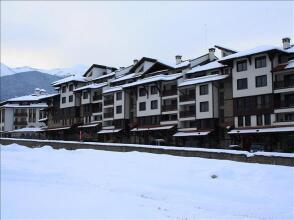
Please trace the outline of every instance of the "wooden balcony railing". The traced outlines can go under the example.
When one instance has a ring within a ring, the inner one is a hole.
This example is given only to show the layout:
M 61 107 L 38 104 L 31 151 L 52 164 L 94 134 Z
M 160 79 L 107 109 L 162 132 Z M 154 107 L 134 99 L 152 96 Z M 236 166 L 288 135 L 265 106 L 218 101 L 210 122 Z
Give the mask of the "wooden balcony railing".
M 163 105 L 162 108 L 163 113 L 164 112 L 169 111 L 176 111 L 177 109 L 177 105 Z
M 104 106 L 111 105 L 115 104 L 114 103 L 114 99 L 107 99 L 105 100 L 104 101 Z
M 274 89 L 278 89 L 289 88 L 294 88 L 294 80 L 289 80 L 285 81 L 275 81 L 274 84 Z
M 179 100 L 181 102 L 191 101 L 195 100 L 195 95 L 180 95 Z
M 113 112 L 106 112 L 108 113 L 104 113 L 104 118 L 113 118 L 114 114 Z
M 176 89 L 174 90 L 164 90 L 162 91 L 162 95 L 163 97 L 168 96 L 178 95 L 177 94 L 177 90 Z
M 180 118 L 190 117 L 194 117 L 195 115 L 195 111 L 183 111 L 181 112 L 180 113 Z

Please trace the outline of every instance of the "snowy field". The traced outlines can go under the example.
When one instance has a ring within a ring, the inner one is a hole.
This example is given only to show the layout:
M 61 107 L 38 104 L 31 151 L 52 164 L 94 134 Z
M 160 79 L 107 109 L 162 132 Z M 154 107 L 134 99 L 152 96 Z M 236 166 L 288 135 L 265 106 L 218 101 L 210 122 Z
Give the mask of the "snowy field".
M 87 218 L 98 219 L 114 218 L 125 219 L 178 219 L 183 220 L 200 219 L 294 219 L 294 168 L 281 166 L 242 163 L 230 161 L 181 157 L 133 152 L 126 153 L 89 150 L 78 150 L 74 151 L 60 150 L 54 150 L 50 147 L 32 149 L 13 144 L 8 146 L 1 146 L 1 219 L 15 218 L 28 219 L 50 219 L 54 218 L 63 219 L 83 219 Z M 217 178 L 211 178 L 214 174 Z

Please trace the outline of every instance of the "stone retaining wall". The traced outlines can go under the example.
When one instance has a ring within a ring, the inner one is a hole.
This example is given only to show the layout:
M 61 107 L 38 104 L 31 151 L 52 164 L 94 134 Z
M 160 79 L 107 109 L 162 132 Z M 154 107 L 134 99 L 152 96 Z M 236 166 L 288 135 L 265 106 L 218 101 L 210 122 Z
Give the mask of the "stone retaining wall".
M 34 147 L 51 146 L 55 149 L 66 149 L 70 150 L 83 149 L 89 149 L 109 151 L 125 152 L 129 152 L 133 151 L 150 153 L 159 154 L 165 154 L 177 156 L 188 157 L 198 157 L 212 159 L 229 160 L 241 162 L 267 164 L 289 166 L 294 166 L 294 157 L 276 156 L 267 156 L 259 155 L 247 156 L 246 154 L 238 153 L 224 152 L 226 150 L 222 150 L 223 152 L 214 152 L 193 150 L 185 149 L 171 147 L 169 147 L 173 149 L 168 149 L 168 147 L 160 148 L 160 146 L 152 147 L 153 146 L 139 145 L 137 146 L 125 144 L 116 144 L 90 143 L 67 141 L 59 142 L 57 141 L 45 140 L 17 139 L 5 138 L 0 138 L 0 143 L 3 145 L 7 145 L 15 143 L 21 145 L 34 148 Z

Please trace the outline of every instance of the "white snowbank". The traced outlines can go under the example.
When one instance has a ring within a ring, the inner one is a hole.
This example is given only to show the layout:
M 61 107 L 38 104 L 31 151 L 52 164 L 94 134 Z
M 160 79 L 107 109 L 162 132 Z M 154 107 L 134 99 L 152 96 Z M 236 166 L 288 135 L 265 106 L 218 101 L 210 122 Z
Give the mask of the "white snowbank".
M 1 219 L 13 218 L 30 219 L 66 219 L 83 219 L 87 218 L 96 219 L 116 218 L 121 219 L 246 219 L 293 219 L 293 200 L 294 186 L 293 168 L 289 167 L 243 163 L 220 160 L 180 157 L 132 152 L 127 153 L 86 150 L 69 151 L 65 150 L 54 150 L 50 147 L 32 149 L 13 144 L 8 146 L 1 146 Z

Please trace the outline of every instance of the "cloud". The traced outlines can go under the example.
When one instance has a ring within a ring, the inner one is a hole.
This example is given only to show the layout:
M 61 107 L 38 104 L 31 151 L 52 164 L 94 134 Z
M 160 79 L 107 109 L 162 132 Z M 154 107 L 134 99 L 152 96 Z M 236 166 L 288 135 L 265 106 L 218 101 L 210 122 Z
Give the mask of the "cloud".
M 144 55 L 164 59 L 174 59 L 174 55 L 181 54 L 186 58 L 196 57 L 207 51 L 208 47 L 219 44 L 238 49 L 242 49 L 259 44 L 279 44 L 282 37 L 287 36 L 293 36 L 293 2 L 287 2 L 155 2 L 125 2 L 75 1 L 71 2 L 67 1 L 61 2 L 54 1 L 10 2 L 1 2 L 1 61 L 11 66 L 30 65 L 42 68 L 50 68 L 68 66 L 81 63 L 88 64 L 97 63 L 114 66 L 125 66 L 130 64 L 134 58 L 139 58 Z

